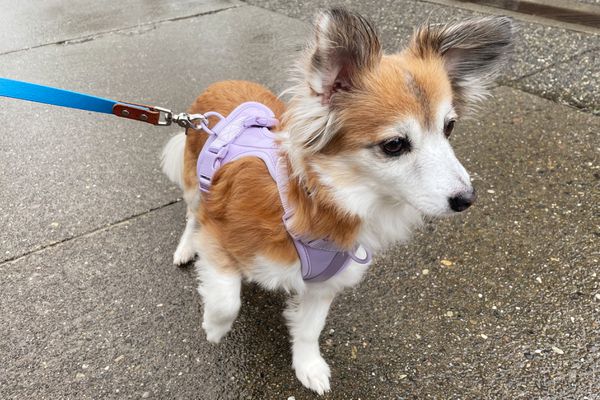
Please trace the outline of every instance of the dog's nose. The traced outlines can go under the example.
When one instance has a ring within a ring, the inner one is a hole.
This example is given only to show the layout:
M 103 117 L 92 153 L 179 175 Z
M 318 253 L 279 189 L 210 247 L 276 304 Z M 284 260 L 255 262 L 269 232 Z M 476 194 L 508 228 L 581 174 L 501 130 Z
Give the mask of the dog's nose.
M 465 210 L 471 206 L 475 201 L 477 196 L 475 190 L 471 189 L 470 191 L 460 193 L 457 195 L 448 199 L 449 203 L 451 209 L 456 212 L 460 212 Z

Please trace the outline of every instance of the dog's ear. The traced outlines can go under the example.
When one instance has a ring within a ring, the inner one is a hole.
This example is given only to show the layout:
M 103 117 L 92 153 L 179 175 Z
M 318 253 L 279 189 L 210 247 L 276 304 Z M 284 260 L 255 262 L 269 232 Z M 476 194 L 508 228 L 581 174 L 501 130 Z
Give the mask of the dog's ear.
M 351 90 L 355 85 L 360 74 L 376 65 L 381 58 L 381 45 L 375 29 L 364 17 L 342 8 L 335 8 L 318 14 L 315 23 L 315 32 L 314 39 L 308 50 L 309 54 L 308 62 L 305 73 L 309 86 L 317 95 L 321 96 L 321 104 L 326 105 L 330 104 L 333 95 L 338 91 Z
M 499 74 L 512 49 L 513 39 L 515 29 L 511 19 L 507 17 L 485 17 L 471 19 L 458 23 L 445 25 L 425 26 L 418 29 L 414 34 L 410 48 L 414 55 L 423 58 L 438 56 L 443 57 L 444 63 L 453 88 L 455 106 L 459 112 L 465 112 L 488 93 L 489 86 Z

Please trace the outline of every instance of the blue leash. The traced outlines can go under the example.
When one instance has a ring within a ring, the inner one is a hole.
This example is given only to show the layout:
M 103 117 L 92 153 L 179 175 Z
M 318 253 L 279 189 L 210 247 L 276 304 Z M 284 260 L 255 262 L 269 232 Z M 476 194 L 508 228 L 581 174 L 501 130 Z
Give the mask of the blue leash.
M 115 115 L 121 117 L 149 123 L 160 126 L 167 126 L 174 122 L 185 128 L 200 129 L 209 122 L 203 114 L 189 114 L 185 113 L 175 114 L 170 110 L 160 107 L 121 102 L 82 93 L 10 79 L 0 78 L 0 96 L 52 105 Z M 195 120 L 201 120 L 198 124 L 194 123 Z
M 0 96 L 66 107 L 103 113 L 112 114 L 113 106 L 118 103 L 116 101 L 89 95 L 26 82 L 17 81 L 3 78 L 0 78 Z

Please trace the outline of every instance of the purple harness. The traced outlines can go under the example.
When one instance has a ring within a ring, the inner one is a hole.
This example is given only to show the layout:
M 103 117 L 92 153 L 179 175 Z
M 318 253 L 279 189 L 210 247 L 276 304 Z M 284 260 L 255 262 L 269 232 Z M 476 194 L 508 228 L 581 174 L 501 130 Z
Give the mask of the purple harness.
M 211 130 L 205 129 L 209 136 L 199 156 L 197 167 L 200 191 L 208 193 L 212 178 L 217 169 L 226 163 L 244 157 L 258 157 L 264 162 L 277 185 L 284 210 L 283 222 L 295 245 L 301 264 L 302 277 L 305 281 L 318 282 L 325 281 L 340 272 L 352 261 L 365 265 L 371 263 L 371 253 L 365 249 L 365 258 L 357 256 L 358 247 L 350 252 L 340 250 L 332 243 L 326 239 L 304 240 L 291 232 L 287 224 L 295 212 L 287 203 L 287 194 L 288 174 L 284 159 L 279 157 L 275 136 L 267 129 L 279 123 L 271 110 L 262 104 L 254 102 L 247 102 L 240 105 L 225 118 L 220 115 L 221 121 Z M 220 116 L 214 112 L 206 114 Z

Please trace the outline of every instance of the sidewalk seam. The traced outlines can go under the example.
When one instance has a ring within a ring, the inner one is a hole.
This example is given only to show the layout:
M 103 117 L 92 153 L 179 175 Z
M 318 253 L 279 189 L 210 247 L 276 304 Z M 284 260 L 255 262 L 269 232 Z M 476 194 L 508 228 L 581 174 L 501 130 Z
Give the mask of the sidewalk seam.
M 155 29 L 157 25 L 165 23 L 178 21 L 187 19 L 191 19 L 203 16 L 215 14 L 228 10 L 246 6 L 246 4 L 235 4 L 230 6 L 202 12 L 190 15 L 180 16 L 154 21 L 144 23 L 130 26 L 122 27 L 104 31 L 100 31 L 87 35 L 56 41 L 8 51 L 0 53 L 0 56 L 28 51 L 35 49 L 49 46 L 78 44 L 88 42 L 105 36 L 111 34 L 130 31 L 133 29 L 144 27 L 151 27 L 151 30 Z M 138 33 L 142 34 L 149 30 L 145 30 Z
M 90 236 L 100 232 L 106 231 L 148 214 L 171 206 L 179 203 L 183 200 L 179 198 L 156 207 L 151 208 L 141 213 L 131 215 L 125 218 L 90 230 L 77 235 L 69 236 L 57 241 L 35 248 L 24 253 L 7 259 L 0 262 L 0 267 L 17 261 L 28 256 L 40 253 L 50 248 L 81 238 Z
M 547 70 L 556 66 L 568 63 L 573 61 L 582 56 L 592 52 L 598 51 L 600 50 L 600 46 L 594 47 L 572 55 L 565 59 L 554 62 L 546 66 L 530 72 L 518 77 L 510 79 L 506 81 L 511 83 L 518 82 L 524 79 L 531 77 Z

